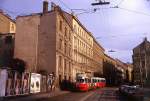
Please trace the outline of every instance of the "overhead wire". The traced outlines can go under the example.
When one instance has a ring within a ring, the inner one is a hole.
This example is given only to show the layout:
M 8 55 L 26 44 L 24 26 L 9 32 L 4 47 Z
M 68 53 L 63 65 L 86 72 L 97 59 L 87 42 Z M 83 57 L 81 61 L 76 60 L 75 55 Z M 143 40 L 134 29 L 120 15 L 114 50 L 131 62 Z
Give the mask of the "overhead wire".
M 125 8 L 121 7 L 116 7 L 122 10 L 128 11 L 129 12 L 138 14 L 143 15 L 150 16 L 150 14 L 143 12 L 138 11 Z
M 65 3 L 61 0 L 56 0 L 63 4 L 65 8 L 66 8 L 72 12 L 72 9 Z
M 122 4 L 125 0 L 121 0 L 117 5 L 118 6 Z
M 111 39 L 122 38 L 129 37 L 129 33 L 128 35 L 123 35 L 117 34 L 118 36 L 113 35 L 109 36 L 100 36 L 96 37 L 97 40 L 106 39 Z M 136 38 L 144 38 L 148 36 L 149 35 L 141 35 Z M 133 37 L 135 37 L 135 35 L 131 35 L 130 38 Z

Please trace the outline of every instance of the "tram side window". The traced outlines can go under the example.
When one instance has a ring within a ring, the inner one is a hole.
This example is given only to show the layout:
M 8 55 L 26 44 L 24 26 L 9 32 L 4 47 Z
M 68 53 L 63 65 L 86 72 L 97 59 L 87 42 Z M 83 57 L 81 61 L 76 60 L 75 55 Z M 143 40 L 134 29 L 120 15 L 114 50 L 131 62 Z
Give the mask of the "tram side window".
M 91 81 L 92 80 L 88 79 L 88 83 L 91 83 Z
M 88 83 L 88 79 L 86 78 L 85 77 L 85 82 Z
M 82 83 L 84 83 L 84 79 L 77 79 L 77 82 Z
M 96 83 L 96 79 L 91 80 L 94 82 L 92 83 Z
M 105 80 L 100 80 L 103 82 L 105 82 Z

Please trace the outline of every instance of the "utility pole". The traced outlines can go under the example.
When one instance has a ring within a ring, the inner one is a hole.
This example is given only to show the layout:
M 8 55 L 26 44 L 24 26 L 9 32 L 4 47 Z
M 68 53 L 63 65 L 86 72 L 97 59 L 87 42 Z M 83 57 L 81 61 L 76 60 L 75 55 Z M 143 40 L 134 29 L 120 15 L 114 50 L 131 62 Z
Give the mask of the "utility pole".
M 93 6 L 100 5 L 109 5 L 111 3 L 109 2 L 104 1 L 106 0 L 101 1 L 103 0 L 97 0 L 98 2 L 90 4 Z

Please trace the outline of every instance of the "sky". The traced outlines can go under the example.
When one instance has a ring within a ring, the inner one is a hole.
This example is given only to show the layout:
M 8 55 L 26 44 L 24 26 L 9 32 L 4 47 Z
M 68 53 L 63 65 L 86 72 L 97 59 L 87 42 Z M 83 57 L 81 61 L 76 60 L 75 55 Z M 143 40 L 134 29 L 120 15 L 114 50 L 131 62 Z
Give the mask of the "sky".
M 132 49 L 142 42 L 145 36 L 146 37 L 147 37 L 150 42 L 150 1 L 148 0 L 104 0 L 110 2 L 110 4 L 101 6 L 100 5 L 96 6 L 91 6 L 91 3 L 96 2 L 98 1 L 94 0 L 47 0 L 47 1 L 56 3 L 58 5 L 64 10 L 70 12 L 71 12 L 71 9 L 85 27 L 91 32 L 92 32 L 95 37 L 102 47 L 104 47 L 106 53 L 111 56 L 111 57 L 120 59 L 124 62 L 132 62 Z M 42 4 L 43 0 L 0 0 L 0 9 L 2 9 L 7 13 L 14 18 L 19 15 L 25 15 L 42 11 Z M 96 12 L 93 12 L 93 9 L 97 9 Z M 110 52 L 110 50 L 116 51 L 114 52 Z M 50 10 L 50 6 L 49 4 L 49 8 Z M 81 9 L 83 10 L 78 10 Z

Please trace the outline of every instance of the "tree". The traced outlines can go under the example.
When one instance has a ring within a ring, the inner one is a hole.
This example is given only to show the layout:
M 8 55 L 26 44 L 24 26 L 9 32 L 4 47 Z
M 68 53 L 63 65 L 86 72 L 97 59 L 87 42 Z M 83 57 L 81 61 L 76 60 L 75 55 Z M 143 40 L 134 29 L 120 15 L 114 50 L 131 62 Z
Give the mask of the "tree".
M 11 69 L 18 71 L 20 73 L 24 72 L 25 71 L 26 63 L 24 60 L 18 58 L 14 58 L 14 60 L 13 58 L 10 65 Z

